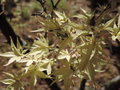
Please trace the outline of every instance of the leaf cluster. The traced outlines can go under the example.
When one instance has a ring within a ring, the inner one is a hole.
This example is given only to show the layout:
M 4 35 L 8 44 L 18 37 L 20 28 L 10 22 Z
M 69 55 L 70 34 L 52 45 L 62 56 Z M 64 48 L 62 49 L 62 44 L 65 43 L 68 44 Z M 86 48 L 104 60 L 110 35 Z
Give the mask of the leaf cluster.
M 2 54 L 0 54 L 0 56 L 8 57 L 10 58 L 8 62 L 5 66 L 7 66 L 13 63 L 20 63 L 24 65 L 24 67 L 22 67 L 21 72 L 22 73 L 19 77 L 19 82 L 17 78 L 12 75 L 7 73 L 7 75 L 11 76 L 11 77 L 7 79 L 2 81 L 4 83 L 10 85 L 7 87 L 11 87 L 10 86 L 16 90 L 16 84 L 17 82 L 18 87 L 22 88 L 23 87 L 20 80 L 24 77 L 31 77 L 31 81 L 32 85 L 36 85 L 37 79 L 40 78 L 47 78 L 54 79 L 54 80 L 53 84 L 55 82 L 63 81 L 64 84 L 66 89 L 70 88 L 70 85 L 74 83 L 73 78 L 78 78 L 82 79 L 84 78 L 92 81 L 95 86 L 95 79 L 94 81 L 95 74 L 97 70 L 97 67 L 99 67 L 106 61 L 103 61 L 105 55 L 103 50 L 105 45 L 105 40 L 109 38 L 111 38 L 114 40 L 118 39 L 120 42 L 120 15 L 118 18 L 118 22 L 116 18 L 114 18 L 106 22 L 101 23 L 96 26 L 91 26 L 90 23 L 91 18 L 92 19 L 93 15 L 92 13 L 88 13 L 88 12 L 82 9 L 83 13 L 84 14 L 74 15 L 73 18 L 81 19 L 81 23 L 76 23 L 74 22 L 68 17 L 63 13 L 56 11 L 52 12 L 54 13 L 54 17 L 49 15 L 47 18 L 43 18 L 40 22 L 42 25 L 44 27 L 36 31 L 39 35 L 37 39 L 35 40 L 33 45 L 30 49 L 30 52 L 26 53 L 27 49 L 24 49 L 19 43 L 18 41 L 17 46 L 16 48 L 12 42 L 11 45 L 12 50 L 13 51 Z M 54 76 L 56 77 L 51 77 Z

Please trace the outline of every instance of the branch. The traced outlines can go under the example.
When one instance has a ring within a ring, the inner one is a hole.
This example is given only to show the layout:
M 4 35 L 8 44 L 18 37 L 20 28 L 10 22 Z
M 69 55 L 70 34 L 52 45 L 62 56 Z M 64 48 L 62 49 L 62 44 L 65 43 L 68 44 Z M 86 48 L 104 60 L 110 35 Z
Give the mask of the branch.
M 81 83 L 80 88 L 79 90 L 85 90 L 85 85 L 87 81 L 86 79 L 83 79 Z
M 22 40 L 21 39 L 14 31 L 12 27 L 7 20 L 5 15 L 3 14 L 5 13 L 1 13 L 0 16 L 0 29 L 3 34 L 6 38 L 8 43 L 10 44 L 11 42 L 10 37 L 11 37 L 15 45 L 17 45 L 17 39 L 18 39 L 22 46 L 23 44 L 24 46 L 24 41 Z M 2 6 L 0 3 L 0 12 L 3 12 Z
M 53 0 L 51 0 L 51 3 L 54 10 L 54 4 Z

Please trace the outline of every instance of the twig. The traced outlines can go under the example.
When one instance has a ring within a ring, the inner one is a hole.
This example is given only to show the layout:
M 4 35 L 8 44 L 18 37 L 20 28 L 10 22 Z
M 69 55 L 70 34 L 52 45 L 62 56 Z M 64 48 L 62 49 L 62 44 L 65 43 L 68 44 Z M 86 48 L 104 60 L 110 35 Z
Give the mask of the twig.
M 57 8 L 57 7 L 60 2 L 60 0 L 58 0 L 55 5 L 54 7 Z
M 46 8 L 45 5 L 46 1 L 44 0 L 37 0 L 41 5 L 43 9 L 43 12 L 46 12 Z
M 54 10 L 54 4 L 53 0 L 51 0 L 51 3 Z
M 55 5 L 53 1 L 54 0 L 51 0 L 51 2 L 53 9 L 56 9 L 57 7 L 60 2 L 60 0 L 57 1 Z

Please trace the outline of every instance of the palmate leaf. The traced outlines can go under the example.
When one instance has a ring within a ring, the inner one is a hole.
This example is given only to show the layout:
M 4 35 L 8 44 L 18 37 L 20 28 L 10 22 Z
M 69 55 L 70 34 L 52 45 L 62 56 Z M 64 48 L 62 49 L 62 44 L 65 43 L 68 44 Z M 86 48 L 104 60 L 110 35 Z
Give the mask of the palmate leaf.
M 63 40 L 60 40 L 60 45 L 59 43 L 60 50 L 65 48 L 67 45 L 71 44 L 72 40 L 73 40 L 72 36 L 69 36 Z
M 120 37 L 120 33 L 116 33 L 118 34 L 112 36 L 112 40 L 116 41 L 115 40 L 117 39 L 120 40 L 119 37 Z
M 11 84 L 15 82 L 15 80 L 11 79 L 6 79 L 1 81 L 2 83 L 7 85 Z
M 35 48 L 34 46 L 33 50 L 37 48 L 39 50 L 43 50 L 41 49 L 45 50 L 43 49 L 49 49 L 50 48 L 48 44 L 48 41 L 41 35 L 39 39 L 38 37 L 38 39 L 34 41 L 34 44 Z
M 26 63 L 26 66 L 29 66 L 33 64 L 34 62 L 35 64 L 42 60 L 42 58 L 44 54 L 44 52 L 38 53 L 37 54 L 33 52 L 31 53 L 30 53 L 26 56 L 24 56 L 26 57 L 22 59 L 18 62 L 22 63 Z
M 61 25 L 66 22 L 69 21 L 69 17 L 68 19 L 66 15 L 64 14 L 66 13 L 57 12 L 59 11 L 54 11 L 54 12 L 57 16 L 59 18 L 56 18 L 59 24 Z
M 63 80 L 66 90 L 69 89 L 71 84 L 72 84 L 72 80 L 71 80 L 73 73 L 73 72 L 70 67 L 70 63 L 66 60 L 64 60 L 60 61 L 64 64 L 64 67 L 62 67 L 59 69 L 55 71 L 54 71 L 53 75 L 57 76 L 56 77 L 55 81 L 58 81 Z
M 11 86 L 14 87 L 14 90 L 23 90 L 24 89 L 22 83 L 20 81 L 16 80 L 16 82 Z
M 79 65 L 79 70 L 81 71 L 85 69 L 87 65 L 90 60 L 91 54 L 92 56 L 92 51 L 94 50 L 94 46 L 96 46 L 92 43 L 87 43 L 82 46 L 81 47 L 81 59 L 80 57 L 81 61 Z
M 3 65 L 6 66 L 7 66 L 16 61 L 17 62 L 19 62 L 23 56 L 17 56 L 12 52 L 8 52 L 6 53 L 0 54 L 0 56 L 6 57 L 10 57 L 10 58 L 7 64 Z
M 0 55 L 0 56 L 7 57 L 22 56 L 21 55 L 23 54 L 19 51 L 23 48 L 22 47 L 17 39 L 17 49 L 16 46 L 14 44 L 12 38 L 11 41 L 11 47 L 13 52 L 8 52 L 1 54 Z
M 22 47 L 19 42 L 18 40 L 17 43 L 17 47 L 15 46 L 12 39 L 11 40 L 11 44 L 12 52 L 8 52 L 6 53 L 0 54 L 0 56 L 9 57 L 10 57 L 9 61 L 8 62 L 5 66 L 7 66 L 14 62 L 18 62 L 25 56 L 24 53 L 25 52 L 27 51 L 25 49 L 24 51 Z
M 47 70 L 38 63 L 35 65 L 30 65 L 30 66 L 25 68 L 26 71 L 25 76 L 30 76 L 31 78 L 31 83 L 34 87 L 35 86 L 38 78 L 51 78 L 42 71 L 46 71 Z
M 20 61 L 20 63 L 26 63 L 26 65 L 27 67 L 33 64 L 33 63 L 37 63 L 39 61 L 37 59 L 39 58 L 34 58 L 34 56 L 29 56 L 25 58 Z
M 102 57 L 103 53 L 102 46 L 101 47 L 101 42 L 98 42 L 98 40 L 94 46 L 93 51 L 92 49 L 91 55 L 88 62 L 86 67 L 85 70 L 87 77 L 91 80 L 94 85 L 96 84 L 95 79 L 94 80 L 96 70 L 95 67 L 99 65 L 99 66 L 103 65 L 101 64 L 101 60 L 100 59 L 104 58 Z M 103 63 L 103 62 L 102 61 L 102 63 Z
M 53 60 L 45 59 L 46 60 L 42 60 L 42 62 L 41 66 L 44 68 L 46 68 L 47 75 L 50 75 L 52 71 Z
M 23 54 L 20 52 L 21 48 L 21 47 L 18 41 L 17 42 L 18 49 L 14 44 L 12 38 L 11 40 L 11 46 L 12 50 L 16 56 L 21 56 Z
M 54 12 L 57 16 L 58 18 L 62 20 L 63 19 L 64 21 L 65 16 L 66 15 L 62 13 L 57 11 L 54 11 Z M 66 18 L 67 18 L 67 17 L 66 16 Z
M 30 77 L 31 77 L 31 84 L 35 86 L 37 82 L 37 79 L 40 78 L 51 78 L 49 77 L 44 73 L 41 71 L 31 71 L 31 73 L 28 72 Z
M 60 52 L 60 56 L 59 54 L 58 59 L 65 59 L 69 62 L 71 57 L 68 51 L 66 50 L 61 50 Z
M 9 75 L 8 79 L 2 80 L 1 82 L 8 85 L 7 89 L 5 90 L 19 90 L 23 89 L 23 86 L 20 80 L 20 77 L 22 77 L 18 75 L 18 76 L 8 73 L 4 72 L 8 77 Z
M 59 24 L 56 20 L 57 19 L 47 19 L 45 20 L 44 20 L 42 24 L 44 25 L 44 29 L 47 31 L 52 30 L 59 30 L 60 29 L 60 25 Z

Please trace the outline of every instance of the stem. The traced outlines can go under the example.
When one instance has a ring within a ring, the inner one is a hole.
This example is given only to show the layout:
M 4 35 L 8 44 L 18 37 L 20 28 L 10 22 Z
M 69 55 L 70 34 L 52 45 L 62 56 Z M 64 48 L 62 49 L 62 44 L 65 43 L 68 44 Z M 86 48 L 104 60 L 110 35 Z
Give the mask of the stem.
M 57 7 L 60 2 L 60 0 L 58 0 L 55 5 L 54 7 L 57 8 Z
M 51 0 L 51 2 L 53 9 L 56 9 L 57 7 L 60 2 L 60 0 L 57 1 L 55 5 L 53 1 L 54 0 Z
M 54 4 L 53 0 L 51 0 L 51 3 L 54 10 Z

